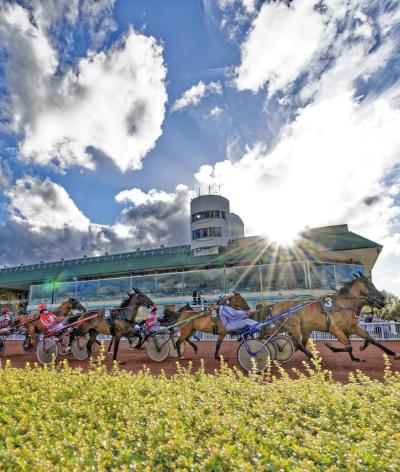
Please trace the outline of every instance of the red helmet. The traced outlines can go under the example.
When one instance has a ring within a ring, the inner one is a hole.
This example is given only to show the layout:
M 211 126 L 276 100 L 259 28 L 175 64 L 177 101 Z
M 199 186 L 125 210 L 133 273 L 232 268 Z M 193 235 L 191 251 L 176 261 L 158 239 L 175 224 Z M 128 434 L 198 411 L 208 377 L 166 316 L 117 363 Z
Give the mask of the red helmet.
M 155 311 L 158 310 L 159 307 L 157 305 L 153 305 L 151 308 L 151 311 Z
M 42 304 L 38 306 L 38 309 L 39 313 L 42 313 L 43 311 L 48 309 L 47 305 L 46 304 Z
M 10 309 L 7 307 L 5 307 L 1 309 L 1 315 L 5 315 L 9 313 L 10 313 Z

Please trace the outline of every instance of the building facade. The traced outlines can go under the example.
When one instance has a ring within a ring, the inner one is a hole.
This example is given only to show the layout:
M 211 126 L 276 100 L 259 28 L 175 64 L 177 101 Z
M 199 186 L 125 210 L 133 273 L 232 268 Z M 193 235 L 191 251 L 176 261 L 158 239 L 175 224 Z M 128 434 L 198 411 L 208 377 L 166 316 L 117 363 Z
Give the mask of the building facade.
M 369 276 L 383 246 L 347 230 L 347 224 L 305 230 L 290 248 L 283 248 L 272 244 L 263 237 L 243 237 L 227 241 L 225 246 L 217 246 L 217 253 L 197 254 L 192 245 L 177 246 L 118 254 L 58 261 L 0 269 L 0 289 L 19 295 L 20 299 L 29 298 L 29 306 L 33 311 L 41 302 L 56 306 L 70 296 L 76 297 L 88 307 L 113 306 L 118 304 L 130 288 L 135 287 L 141 289 L 159 305 L 179 305 L 191 300 L 193 291 L 200 293 L 203 300 L 213 301 L 218 294 L 239 290 L 253 307 L 260 300 L 271 303 L 282 299 L 296 297 L 317 297 L 340 287 L 357 273 L 362 272 Z

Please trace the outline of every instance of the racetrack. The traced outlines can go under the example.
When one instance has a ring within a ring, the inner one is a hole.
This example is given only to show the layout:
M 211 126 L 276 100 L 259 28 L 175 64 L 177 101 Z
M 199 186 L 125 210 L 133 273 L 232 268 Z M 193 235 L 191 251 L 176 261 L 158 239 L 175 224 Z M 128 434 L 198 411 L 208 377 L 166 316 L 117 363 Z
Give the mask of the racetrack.
M 332 371 L 334 380 L 346 383 L 350 372 L 354 372 L 358 369 L 373 379 L 383 380 L 385 364 L 382 351 L 375 347 L 371 346 L 364 352 L 359 351 L 360 342 L 353 342 L 354 354 L 366 361 L 358 363 L 351 361 L 347 353 L 333 353 L 319 341 L 316 346 L 324 362 L 324 367 Z M 121 368 L 132 372 L 136 372 L 142 369 L 144 365 L 149 368 L 154 375 L 160 374 L 162 370 L 168 375 L 172 375 L 177 372 L 176 359 L 171 358 L 159 363 L 150 360 L 145 349 L 129 351 L 126 342 L 121 341 L 118 357 L 118 360 L 123 362 Z M 180 364 L 186 368 L 191 361 L 195 371 L 199 368 L 203 358 L 206 372 L 212 373 L 218 368 L 220 363 L 213 356 L 216 342 L 198 342 L 199 350 L 195 355 L 190 347 L 188 347 L 184 358 L 180 360 Z M 36 354 L 26 355 L 22 349 L 22 341 L 6 341 L 6 354 L 1 358 L 3 368 L 6 360 L 10 360 L 11 366 L 20 368 L 25 366 L 27 362 L 32 363 L 37 362 Z M 230 367 L 237 366 L 236 354 L 238 343 L 233 340 L 222 344 L 220 353 Z M 306 369 L 303 363 L 305 356 L 297 351 L 292 360 L 283 366 L 285 370 L 293 379 L 297 376 L 293 369 L 306 373 Z M 88 368 L 88 361 L 77 361 L 69 354 L 64 359 L 63 355 L 58 357 L 57 363 L 66 358 L 72 367 Z M 400 352 L 400 341 L 391 341 L 383 343 L 396 352 Z M 397 372 L 400 368 L 400 360 L 391 360 L 391 369 Z M 106 364 L 108 368 L 112 367 L 112 355 L 106 354 Z M 95 351 L 95 358 L 100 350 L 98 346 Z M 278 370 L 274 368 L 273 373 L 278 374 Z M 339 347 L 339 343 L 331 343 L 335 345 Z

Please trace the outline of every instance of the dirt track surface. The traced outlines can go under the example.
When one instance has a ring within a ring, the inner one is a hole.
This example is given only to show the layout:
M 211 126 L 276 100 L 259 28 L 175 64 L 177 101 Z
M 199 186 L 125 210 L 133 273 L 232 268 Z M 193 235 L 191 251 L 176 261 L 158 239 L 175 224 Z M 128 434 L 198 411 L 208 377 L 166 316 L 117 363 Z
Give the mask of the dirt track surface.
M 319 341 L 317 348 L 324 362 L 324 367 L 332 371 L 334 379 L 341 382 L 347 382 L 349 373 L 354 372 L 358 369 L 373 379 L 383 380 L 384 370 L 384 360 L 382 351 L 375 347 L 371 346 L 365 351 L 359 352 L 360 342 L 353 342 L 353 351 L 355 355 L 366 361 L 358 363 L 351 361 L 347 353 L 333 353 Z M 121 341 L 118 358 L 121 363 L 121 368 L 128 371 L 136 372 L 142 369 L 145 364 L 155 376 L 163 370 L 168 376 L 177 372 L 176 358 L 169 358 L 160 363 L 152 361 L 148 356 L 146 349 L 128 351 L 126 342 Z M 215 342 L 198 342 L 199 350 L 195 355 L 189 346 L 184 357 L 179 363 L 186 368 L 191 361 L 195 371 L 199 368 L 201 359 L 203 359 L 206 371 L 212 374 L 219 366 L 219 361 L 214 359 Z M 7 341 L 5 355 L 1 358 L 3 367 L 5 360 L 10 359 L 12 367 L 20 368 L 25 366 L 27 362 L 32 363 L 37 362 L 35 354 L 28 355 L 23 352 L 22 341 Z M 223 343 L 220 352 L 229 366 L 238 366 L 236 351 L 240 343 L 233 341 Z M 291 369 L 297 369 L 305 373 L 303 362 L 305 358 L 302 353 L 297 352 L 292 360 L 282 367 L 293 377 L 297 376 Z M 71 356 L 58 356 L 57 364 L 61 362 L 66 358 L 72 367 L 88 368 L 88 361 L 77 361 Z M 385 346 L 396 352 L 400 352 L 400 342 L 385 342 Z M 392 370 L 396 371 L 400 370 L 400 360 L 391 360 Z M 112 355 L 106 354 L 106 366 L 112 368 Z M 94 357 L 98 354 L 100 347 L 96 347 Z M 339 347 L 338 343 L 331 344 Z

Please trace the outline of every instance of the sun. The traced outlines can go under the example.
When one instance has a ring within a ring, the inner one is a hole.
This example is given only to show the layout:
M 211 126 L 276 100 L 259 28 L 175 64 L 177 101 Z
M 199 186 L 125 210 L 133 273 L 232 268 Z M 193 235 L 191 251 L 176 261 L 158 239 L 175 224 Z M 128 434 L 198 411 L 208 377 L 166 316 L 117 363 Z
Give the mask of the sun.
M 270 227 L 264 231 L 264 235 L 271 241 L 275 242 L 279 246 L 290 247 L 298 237 L 300 233 L 301 229 L 289 221 L 285 222 L 281 222 L 279 225 L 275 225 Z

